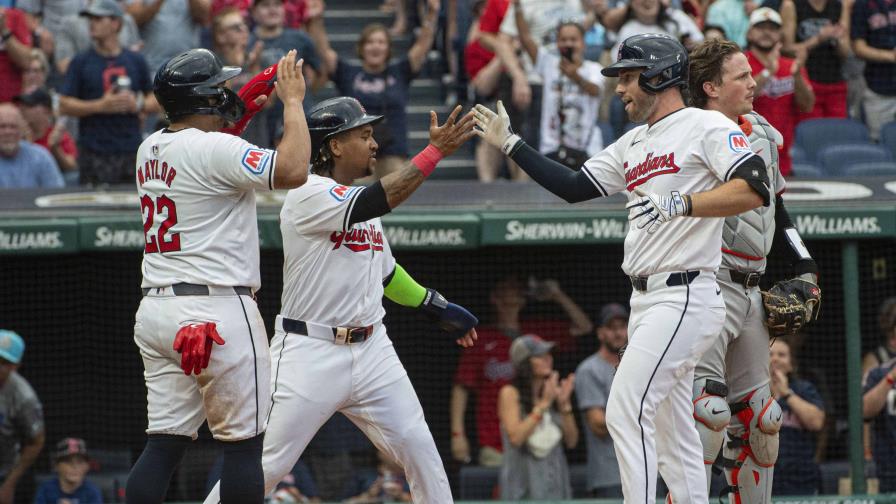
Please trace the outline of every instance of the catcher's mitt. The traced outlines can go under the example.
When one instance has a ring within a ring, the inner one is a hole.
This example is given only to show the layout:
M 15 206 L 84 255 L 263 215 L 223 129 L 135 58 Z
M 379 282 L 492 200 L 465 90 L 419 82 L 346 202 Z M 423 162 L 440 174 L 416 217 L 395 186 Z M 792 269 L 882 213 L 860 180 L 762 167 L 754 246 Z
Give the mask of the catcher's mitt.
M 820 288 L 812 282 L 799 278 L 794 278 L 789 280 L 778 282 L 770 290 L 761 292 L 767 317 L 765 323 L 769 330 L 770 336 L 774 337 L 794 335 L 811 321 L 817 319 L 821 298 Z

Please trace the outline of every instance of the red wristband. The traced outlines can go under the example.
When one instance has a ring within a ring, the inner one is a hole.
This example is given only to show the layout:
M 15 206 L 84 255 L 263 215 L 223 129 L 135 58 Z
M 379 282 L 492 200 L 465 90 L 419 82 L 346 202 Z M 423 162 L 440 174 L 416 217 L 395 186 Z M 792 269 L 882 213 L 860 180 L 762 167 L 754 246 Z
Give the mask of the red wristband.
M 896 386 L 896 379 L 889 375 L 888 374 L 885 378 L 888 384 L 892 386 Z
M 465 435 L 461 432 L 455 431 L 452 432 L 452 437 L 462 437 Z
M 412 159 L 412 163 L 423 173 L 424 177 L 428 177 L 435 168 L 438 162 L 442 159 L 443 155 L 441 151 L 430 143 L 425 148 Z

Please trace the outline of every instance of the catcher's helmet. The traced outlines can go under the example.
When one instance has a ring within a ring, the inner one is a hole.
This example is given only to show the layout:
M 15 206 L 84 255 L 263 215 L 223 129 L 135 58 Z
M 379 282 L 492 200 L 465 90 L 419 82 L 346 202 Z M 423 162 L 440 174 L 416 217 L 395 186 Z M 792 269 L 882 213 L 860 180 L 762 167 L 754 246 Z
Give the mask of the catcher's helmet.
M 236 122 L 241 118 L 245 110 L 245 105 L 238 95 L 230 89 L 220 86 L 226 81 L 240 74 L 242 68 L 223 65 L 216 55 L 205 49 L 192 49 L 171 58 L 159 68 L 155 76 L 153 86 L 156 98 L 168 116 L 170 122 L 187 115 L 196 114 L 217 115 L 231 122 Z
M 316 161 L 325 142 L 336 134 L 369 124 L 375 124 L 383 119 L 383 115 L 368 115 L 363 107 L 357 99 L 349 97 L 336 97 L 317 103 L 308 113 L 307 122 L 310 134 L 312 150 L 312 162 Z
M 688 80 L 688 54 L 683 45 L 675 39 L 665 34 L 639 34 L 628 38 L 620 45 L 616 62 L 600 71 L 606 76 L 615 77 L 619 75 L 620 70 L 631 68 L 642 68 L 646 69 L 639 75 L 639 86 L 648 93 L 656 93 L 675 86 L 686 88 Z M 655 84 L 650 82 L 656 77 L 660 78 Z

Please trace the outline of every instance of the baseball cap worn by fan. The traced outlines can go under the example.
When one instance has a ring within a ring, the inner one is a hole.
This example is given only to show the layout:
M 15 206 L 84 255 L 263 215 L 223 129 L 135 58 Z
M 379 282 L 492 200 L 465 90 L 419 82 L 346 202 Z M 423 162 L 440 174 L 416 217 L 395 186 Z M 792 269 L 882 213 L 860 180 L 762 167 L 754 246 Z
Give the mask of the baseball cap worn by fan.
M 88 457 L 87 452 L 86 443 L 83 439 L 70 437 L 61 440 L 57 443 L 53 452 L 52 456 L 54 463 L 66 457 L 76 456 L 80 456 L 87 460 Z
M 87 7 L 79 13 L 80 16 L 99 17 L 104 17 L 108 16 L 120 18 L 125 14 L 117 0 L 91 0 Z
M 42 105 L 52 109 L 52 97 L 46 89 L 42 88 L 39 88 L 30 93 L 18 95 L 13 98 L 13 102 L 28 106 L 33 106 Z
M 768 7 L 761 7 L 754 10 L 751 14 L 749 20 L 749 27 L 751 28 L 758 24 L 766 22 L 770 22 L 778 26 L 782 26 L 782 19 L 779 13 Z
M 527 334 L 519 337 L 514 340 L 510 349 L 510 357 L 512 362 L 515 367 L 519 367 L 525 363 L 530 357 L 543 355 L 549 353 L 556 344 L 544 340 L 537 335 Z
M 613 319 L 622 319 L 627 321 L 629 318 L 629 312 L 624 306 L 618 303 L 610 303 L 603 305 L 599 313 L 600 326 L 607 326 Z
M 24 340 L 15 332 L 7 330 L 0 330 L 0 358 L 14 364 L 19 364 L 23 355 L 25 348 Z

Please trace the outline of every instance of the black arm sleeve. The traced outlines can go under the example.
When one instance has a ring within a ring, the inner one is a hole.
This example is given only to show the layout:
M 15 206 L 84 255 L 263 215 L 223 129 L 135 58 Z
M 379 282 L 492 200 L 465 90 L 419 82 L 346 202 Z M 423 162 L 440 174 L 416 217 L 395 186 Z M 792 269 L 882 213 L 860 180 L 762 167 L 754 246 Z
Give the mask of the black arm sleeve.
M 773 239 L 773 247 L 785 247 L 791 260 L 791 263 L 796 277 L 805 273 L 810 273 L 818 275 L 818 267 L 816 262 L 810 257 L 805 257 L 795 248 L 786 235 L 788 229 L 792 229 L 792 233 L 796 233 L 795 227 L 784 205 L 782 196 L 777 194 L 775 202 L 775 235 Z
M 366 221 L 376 217 L 380 217 L 392 211 L 388 203 L 384 188 L 379 180 L 373 184 L 362 189 L 360 193 L 355 197 L 353 206 L 350 211 L 348 222 L 346 229 L 356 223 Z
M 547 158 L 528 145 L 523 142 L 510 156 L 532 179 L 549 191 L 570 203 L 575 203 L 603 196 L 591 180 L 586 174 L 584 170 L 573 171 L 561 164 Z

